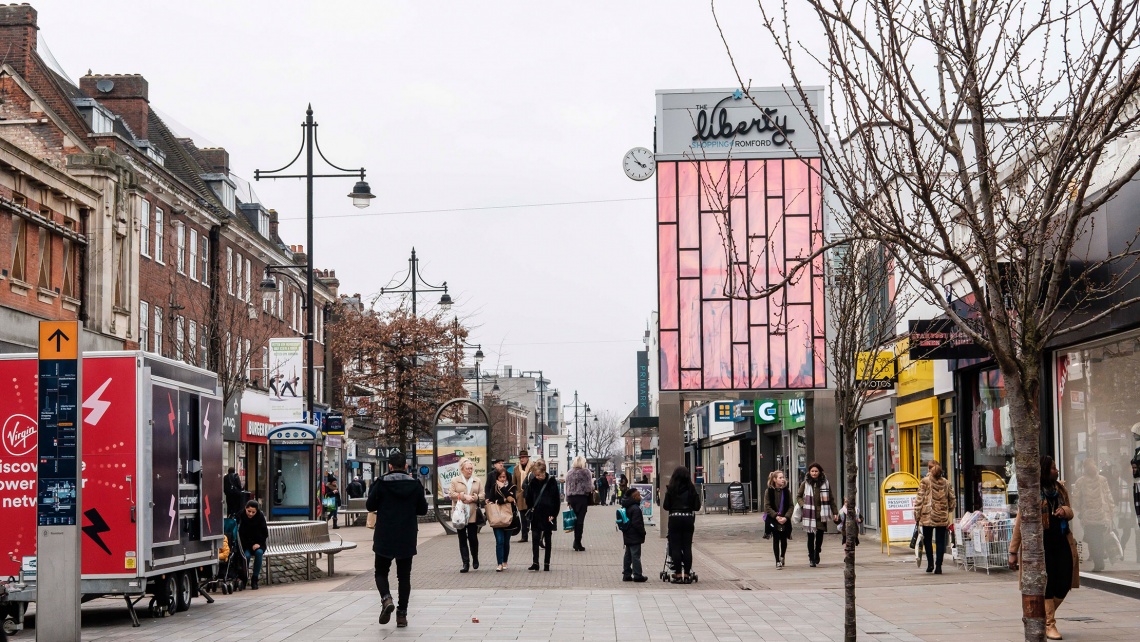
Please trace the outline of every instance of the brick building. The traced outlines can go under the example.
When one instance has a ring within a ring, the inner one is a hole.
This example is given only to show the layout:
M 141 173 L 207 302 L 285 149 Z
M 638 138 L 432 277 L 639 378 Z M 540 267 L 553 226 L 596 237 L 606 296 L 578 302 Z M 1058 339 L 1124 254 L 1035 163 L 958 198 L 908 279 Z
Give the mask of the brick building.
M 250 469 L 247 482 L 253 491 L 266 488 L 263 426 L 269 422 L 259 396 L 265 398 L 268 338 L 304 336 L 304 269 L 270 275 L 278 287 L 271 300 L 264 300 L 258 286 L 266 276 L 266 266 L 302 266 L 308 261 L 303 248 L 286 244 L 277 233 L 277 213 L 263 205 L 247 182 L 230 171 L 229 154 L 222 148 L 200 149 L 186 133 L 173 130 L 150 106 L 148 81 L 140 75 L 84 75 L 77 85 L 47 63 L 38 50 L 37 12 L 30 5 L 0 5 L 0 49 L 9 52 L 0 67 L 0 326 L 0 351 L 25 351 L 35 347 L 35 324 L 40 319 L 80 319 L 91 337 L 85 349 L 142 349 L 218 372 L 228 404 L 241 418 L 227 436 L 226 462 Z M 336 272 L 317 270 L 315 348 L 318 366 L 324 362 L 324 325 L 328 308 L 337 298 Z M 314 389 L 318 406 L 327 398 L 323 367 L 317 367 Z

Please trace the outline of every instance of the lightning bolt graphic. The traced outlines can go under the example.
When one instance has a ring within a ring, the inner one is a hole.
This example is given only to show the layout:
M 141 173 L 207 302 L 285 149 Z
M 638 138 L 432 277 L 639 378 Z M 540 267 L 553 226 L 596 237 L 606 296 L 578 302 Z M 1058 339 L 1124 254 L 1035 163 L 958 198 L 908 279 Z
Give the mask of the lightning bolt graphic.
M 171 495 L 170 504 L 168 515 L 169 515 L 171 519 L 170 524 L 168 531 L 168 538 L 172 536 L 177 513 L 176 510 L 176 499 L 174 495 Z
M 96 509 L 92 508 L 82 513 L 92 524 L 84 526 L 80 529 L 97 544 L 106 554 L 111 555 L 111 551 L 101 538 L 101 534 L 111 530 L 105 521 L 101 516 Z
M 205 411 L 203 414 L 203 421 L 205 429 L 204 432 L 204 439 L 208 440 L 209 436 L 210 423 L 209 420 L 209 405 L 207 402 Z
M 175 420 L 176 414 L 173 408 L 173 402 L 171 397 L 168 393 L 168 402 L 170 410 L 169 409 L 168 417 L 170 428 L 171 435 L 174 435 L 176 431 L 175 424 Z
M 100 398 L 112 381 L 109 377 L 98 389 L 83 402 L 82 407 L 91 411 L 84 420 L 87 424 L 97 425 L 101 418 L 109 408 L 111 403 Z
M 208 496 L 204 496 L 204 514 L 206 518 L 207 528 L 210 521 L 211 510 L 209 498 Z

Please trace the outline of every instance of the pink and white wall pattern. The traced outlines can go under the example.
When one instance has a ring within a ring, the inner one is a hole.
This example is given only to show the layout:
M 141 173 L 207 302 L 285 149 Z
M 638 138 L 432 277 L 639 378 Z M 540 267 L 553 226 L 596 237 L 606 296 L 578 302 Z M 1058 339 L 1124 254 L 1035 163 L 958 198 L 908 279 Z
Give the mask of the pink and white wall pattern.
M 756 298 L 763 289 L 784 281 L 792 268 L 823 246 L 820 160 L 774 159 L 770 160 L 675 161 L 659 162 L 657 173 L 659 301 L 660 323 L 660 386 L 663 391 L 826 388 L 826 356 L 823 258 L 818 257 L 771 297 Z

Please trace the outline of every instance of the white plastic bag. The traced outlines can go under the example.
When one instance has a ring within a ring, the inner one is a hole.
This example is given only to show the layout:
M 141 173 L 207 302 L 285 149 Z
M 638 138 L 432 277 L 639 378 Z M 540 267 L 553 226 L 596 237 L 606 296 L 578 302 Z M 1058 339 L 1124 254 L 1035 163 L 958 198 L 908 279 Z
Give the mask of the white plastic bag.
M 468 523 L 469 516 L 468 509 L 468 505 L 463 503 L 457 503 L 453 508 L 451 512 L 451 520 L 454 527 L 458 529 L 466 527 Z
M 802 514 L 803 508 L 801 503 L 797 503 L 794 508 L 791 520 L 793 525 L 797 526 L 802 525 Z

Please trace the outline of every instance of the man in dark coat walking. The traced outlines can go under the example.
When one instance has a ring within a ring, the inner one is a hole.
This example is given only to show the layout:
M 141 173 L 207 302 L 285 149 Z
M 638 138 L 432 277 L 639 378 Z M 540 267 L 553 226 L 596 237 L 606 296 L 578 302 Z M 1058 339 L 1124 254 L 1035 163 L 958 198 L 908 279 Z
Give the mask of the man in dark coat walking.
M 397 627 L 407 627 L 407 611 L 411 588 L 410 578 L 413 558 L 417 553 L 418 523 L 417 516 L 426 515 L 428 508 L 422 484 L 406 473 L 406 457 L 399 451 L 389 454 L 390 472 L 374 481 L 366 505 L 367 510 L 376 513 L 376 523 L 373 548 L 375 555 L 375 579 L 377 588 L 382 598 L 382 609 L 379 622 L 386 625 L 390 620 L 392 612 L 396 612 Z M 394 605 L 389 586 L 389 571 L 395 560 L 398 584 L 398 605 Z

